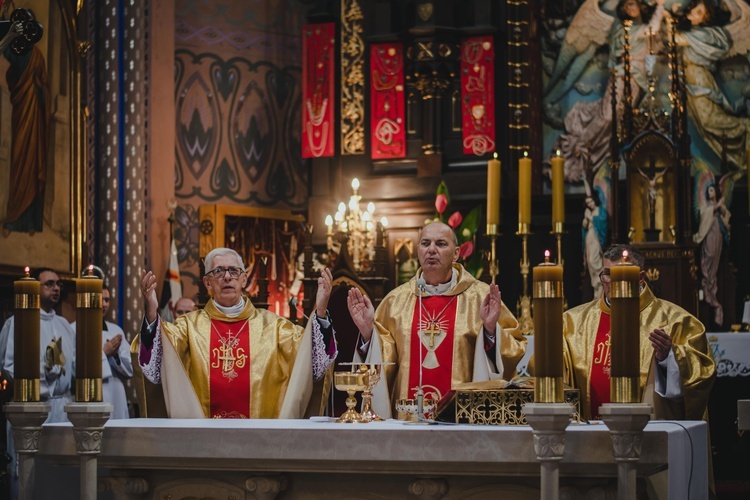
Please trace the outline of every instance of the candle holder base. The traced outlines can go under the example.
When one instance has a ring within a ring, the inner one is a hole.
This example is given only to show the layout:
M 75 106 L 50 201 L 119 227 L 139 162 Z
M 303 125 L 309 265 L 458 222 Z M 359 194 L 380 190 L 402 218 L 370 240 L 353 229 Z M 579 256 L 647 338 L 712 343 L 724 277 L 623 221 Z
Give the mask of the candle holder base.
M 636 499 L 636 477 L 635 464 L 640 458 L 643 430 L 649 420 L 653 410 L 650 405 L 643 403 L 631 403 L 627 404 L 615 403 L 601 405 L 599 411 L 602 418 L 609 429 L 613 446 L 614 458 L 618 465 L 618 498 Z
M 113 407 L 111 403 L 97 402 L 91 403 L 68 403 L 64 408 L 70 421 L 73 425 L 73 432 L 76 444 L 77 453 L 80 457 L 80 478 L 81 498 L 92 499 L 97 498 L 97 457 L 100 452 L 105 422 L 109 420 Z
M 49 403 L 35 402 L 10 402 L 5 405 L 3 409 L 11 425 L 18 463 L 18 499 L 34 498 L 34 482 L 35 456 L 39 450 L 39 441 L 42 425 L 48 417 L 50 409 Z
M 613 376 L 610 381 L 610 390 L 612 403 L 625 404 L 640 403 L 640 382 L 639 377 L 617 377 Z
M 533 432 L 534 448 L 537 460 L 541 462 L 541 500 L 559 499 L 559 463 L 564 456 L 565 430 L 569 424 L 574 411 L 573 405 L 566 403 L 528 403 L 523 406 L 522 411 Z
M 534 390 L 534 403 L 544 403 L 548 404 L 555 403 L 564 403 L 564 386 L 563 377 L 535 377 Z

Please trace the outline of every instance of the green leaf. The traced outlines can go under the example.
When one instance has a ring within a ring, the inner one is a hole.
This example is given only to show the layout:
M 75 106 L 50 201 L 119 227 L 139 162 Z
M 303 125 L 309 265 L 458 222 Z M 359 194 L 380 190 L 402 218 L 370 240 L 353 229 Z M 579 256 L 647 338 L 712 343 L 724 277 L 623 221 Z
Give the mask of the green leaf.
M 459 245 L 472 239 L 475 233 L 477 232 L 482 211 L 482 206 L 479 205 L 472 209 L 469 213 L 463 220 L 462 222 L 456 230 L 456 234 L 459 241 Z M 464 231 L 465 229 L 469 230 L 469 236 L 464 236 Z

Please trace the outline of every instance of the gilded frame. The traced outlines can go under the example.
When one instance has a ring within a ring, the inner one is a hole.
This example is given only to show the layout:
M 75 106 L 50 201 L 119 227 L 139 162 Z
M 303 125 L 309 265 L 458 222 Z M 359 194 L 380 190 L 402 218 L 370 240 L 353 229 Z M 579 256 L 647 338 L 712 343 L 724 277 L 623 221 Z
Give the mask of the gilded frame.
M 49 118 L 47 134 L 48 180 L 43 205 L 43 230 L 34 233 L 13 231 L 0 233 L 0 275 L 16 276 L 22 273 L 24 266 L 37 267 L 52 267 L 65 276 L 77 276 L 81 269 L 83 257 L 86 206 L 85 110 L 82 100 L 82 58 L 88 49 L 88 44 L 78 38 L 78 19 L 83 7 L 83 0 L 17 0 L 14 7 L 31 9 L 44 26 L 45 33 L 38 45 L 43 53 L 49 85 Z M 9 149 L 7 155 L 8 166 L 4 169 L 0 165 L 0 172 L 4 177 L 0 184 L 0 188 L 9 191 L 10 155 Z M 5 204 L 0 210 L 0 232 L 6 219 L 8 194 L 0 199 Z M 0 57 L 5 63 L 4 68 L 10 67 L 4 57 Z M 7 92 L 7 84 L 4 80 L 1 84 Z M 0 130 L 2 136 L 11 136 Z

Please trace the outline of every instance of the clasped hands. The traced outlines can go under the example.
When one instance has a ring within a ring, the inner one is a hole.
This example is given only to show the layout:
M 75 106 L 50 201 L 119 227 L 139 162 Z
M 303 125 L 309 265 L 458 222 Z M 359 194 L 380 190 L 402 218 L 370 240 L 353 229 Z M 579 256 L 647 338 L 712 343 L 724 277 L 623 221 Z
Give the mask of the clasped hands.
M 375 310 L 370 299 L 357 288 L 351 288 L 348 293 L 347 302 L 349 312 L 365 343 L 371 339 L 374 326 L 374 322 Z M 501 295 L 499 288 L 496 284 L 491 284 L 489 293 L 484 299 L 480 308 L 480 317 L 485 330 L 490 337 L 494 337 L 495 333 L 496 325 L 500 315 L 502 306 Z
M 649 335 L 649 340 L 651 343 L 654 350 L 654 355 L 657 361 L 662 361 L 667 358 L 672 347 L 672 342 L 670 337 L 663 328 L 655 328 Z

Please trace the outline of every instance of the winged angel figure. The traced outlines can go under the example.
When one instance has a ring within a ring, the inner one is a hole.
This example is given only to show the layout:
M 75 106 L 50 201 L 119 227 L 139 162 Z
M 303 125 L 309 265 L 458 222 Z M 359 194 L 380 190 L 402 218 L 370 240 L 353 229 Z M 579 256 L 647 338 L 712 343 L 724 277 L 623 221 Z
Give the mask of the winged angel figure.
M 726 202 L 723 193 L 731 193 L 734 182 L 742 174 L 737 172 L 729 172 L 722 175 L 717 183 L 714 175 L 709 166 L 697 157 L 695 161 L 698 173 L 695 178 L 693 202 L 694 214 L 699 221 L 699 228 L 697 233 L 693 235 L 694 242 L 701 245 L 701 286 L 705 301 L 714 309 L 714 320 L 717 325 L 723 325 L 723 309 L 717 298 L 718 285 L 717 276 L 723 245 L 729 243 L 729 223 L 731 214 L 726 207 Z
M 649 53 L 658 51 L 657 40 L 663 18 L 665 0 L 657 0 L 652 5 L 643 0 L 619 0 L 614 10 L 615 16 L 606 13 L 604 9 L 609 7 L 607 2 L 601 3 L 597 0 L 586 0 L 579 9 L 568 28 L 558 57 L 545 90 L 545 110 L 552 115 L 551 108 L 574 87 L 596 52 L 604 45 L 609 44 L 609 67 L 618 78 L 617 91 L 622 93 L 622 57 L 624 52 L 625 22 L 629 22 L 631 73 L 636 85 L 631 85 L 635 103 L 649 86 L 646 74 L 646 61 Z M 568 111 L 564 120 L 564 132 L 558 139 L 554 149 L 559 149 L 565 160 L 566 179 L 571 182 L 581 182 L 585 174 L 584 157 L 594 171 L 598 171 L 608 157 L 612 117 L 611 100 L 612 86 L 607 85 L 603 98 L 593 101 L 578 100 Z
M 684 10 L 684 22 L 678 23 L 679 30 L 675 39 L 683 57 L 687 90 L 687 104 L 689 116 L 707 145 L 720 157 L 726 157 L 733 169 L 744 168 L 750 132 L 750 118 L 737 114 L 742 110 L 730 104 L 718 84 L 714 76 L 716 65 L 720 60 L 739 55 L 747 58 L 750 51 L 750 7 L 746 0 L 724 0 L 723 4 L 730 13 L 730 23 L 723 27 L 715 25 L 715 8 L 711 0 L 694 0 Z

